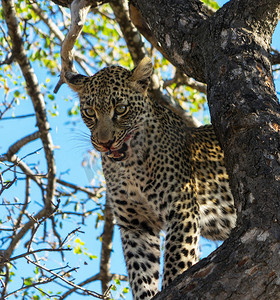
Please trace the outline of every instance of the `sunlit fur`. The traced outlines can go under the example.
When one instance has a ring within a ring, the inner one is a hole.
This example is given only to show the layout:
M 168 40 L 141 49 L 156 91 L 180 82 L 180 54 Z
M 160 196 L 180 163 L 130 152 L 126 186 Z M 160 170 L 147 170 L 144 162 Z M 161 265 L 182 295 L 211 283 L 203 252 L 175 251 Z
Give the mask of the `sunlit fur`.
M 69 85 L 79 94 L 82 118 L 91 132 L 91 140 L 95 148 L 102 152 L 102 164 L 107 186 L 108 204 L 112 207 L 116 221 L 120 228 L 124 254 L 134 299 L 150 299 L 157 293 L 159 277 L 160 243 L 160 230 L 166 231 L 164 262 L 163 287 L 165 287 L 184 271 L 197 262 L 199 255 L 198 245 L 200 234 L 210 239 L 226 239 L 235 225 L 236 218 L 234 205 L 228 182 L 228 177 L 224 164 L 224 156 L 211 125 L 198 128 L 188 128 L 180 116 L 160 105 L 147 95 L 149 80 L 153 70 L 150 59 L 146 58 L 132 71 L 114 66 L 103 69 L 91 77 L 70 77 Z M 128 109 L 123 116 L 117 116 L 115 111 L 118 104 L 128 105 Z M 91 107 L 95 112 L 95 116 L 87 117 L 82 110 Z

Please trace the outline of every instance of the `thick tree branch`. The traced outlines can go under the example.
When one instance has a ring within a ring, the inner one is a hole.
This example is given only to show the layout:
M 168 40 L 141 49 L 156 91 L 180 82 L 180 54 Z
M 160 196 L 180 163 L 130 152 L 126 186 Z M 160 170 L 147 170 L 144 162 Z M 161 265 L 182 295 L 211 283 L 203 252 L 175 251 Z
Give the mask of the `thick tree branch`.
M 44 13 L 38 5 L 37 3 L 33 2 L 31 4 L 32 11 L 33 10 L 48 27 L 50 30 L 60 42 L 63 42 L 65 37 L 64 35 L 55 23 L 50 19 L 46 13 Z M 74 57 L 74 58 L 87 75 L 91 75 L 91 73 L 87 65 L 87 60 L 83 55 L 75 53 L 73 53 Z
M 207 59 L 203 57 L 201 50 L 204 49 L 197 44 L 201 39 L 201 34 L 207 34 L 208 30 L 205 31 L 205 23 L 212 14 L 200 0 L 192 0 L 186 1 L 182 0 L 170 1 L 166 0 L 161 2 L 160 7 L 156 0 L 149 1 L 131 0 L 130 5 L 132 20 L 141 33 L 169 60 L 176 66 L 185 72 L 189 76 L 201 82 L 206 82 L 204 69 Z M 238 14 L 234 21 L 243 20 L 243 24 L 249 28 L 257 30 L 260 27 L 266 28 L 268 33 L 270 30 L 270 26 L 274 27 L 277 23 L 277 10 L 278 0 L 272 0 L 263 3 L 263 1 L 231 1 L 224 6 L 226 8 L 230 6 L 239 6 L 239 10 L 236 10 Z M 215 13 L 214 17 L 219 19 L 219 14 Z M 273 22 L 267 21 L 272 19 Z
M 214 253 L 190 269 L 180 277 L 165 291 L 154 299 L 242 299 L 279 299 L 280 295 L 279 277 L 280 263 L 279 251 L 280 247 L 279 205 L 280 201 L 280 156 L 279 152 L 280 146 L 279 132 L 280 124 L 280 108 L 275 93 L 270 61 L 270 44 L 273 31 L 280 17 L 280 1 L 242 1 L 231 1 L 221 9 L 210 19 L 200 22 L 200 33 L 197 40 L 197 45 L 205 62 L 205 77 L 208 87 L 208 98 L 212 120 L 218 137 L 224 149 L 227 166 L 230 174 L 231 184 L 239 215 L 237 228 L 226 242 Z M 186 26 L 194 24 L 189 13 L 185 10 Z M 169 24 L 163 20 L 165 26 L 160 29 L 167 36 L 170 32 Z M 156 32 L 156 22 L 162 24 L 160 18 L 151 21 Z M 181 48 L 190 37 L 184 39 L 182 34 Z M 174 26 L 176 32 L 181 19 Z M 156 12 L 150 10 L 149 14 L 155 16 Z M 143 3 L 136 0 L 140 8 Z M 168 50 L 168 45 L 164 43 L 164 48 Z M 180 40 L 180 31 L 178 31 L 178 40 Z M 156 11 L 159 6 L 153 6 Z M 196 61 L 198 68 L 200 61 Z M 174 49 L 171 41 L 170 46 Z
M 114 228 L 114 220 L 112 212 L 110 206 L 110 202 L 108 198 L 106 200 L 106 204 L 104 214 L 104 227 L 102 237 L 101 263 L 100 264 L 100 277 L 102 288 L 103 295 L 106 292 L 109 287 L 109 283 L 111 279 L 110 268 L 110 261 L 112 249 L 113 230 Z
M 133 25 L 130 20 L 128 8 L 123 0 L 113 0 L 109 2 L 117 21 L 120 27 L 127 45 L 129 51 L 133 61 L 136 66 L 141 60 L 143 58 L 147 55 L 147 51 L 141 38 L 141 36 L 138 31 Z
M 201 82 L 205 82 L 204 65 L 203 57 L 200 49 L 197 44 L 199 30 L 201 25 L 208 17 L 208 11 L 203 4 L 203 3 L 198 0 L 185 1 L 183 0 L 169 1 L 167 0 L 161 1 L 161 5 L 158 5 L 158 1 L 154 0 L 149 1 L 133 0 L 129 3 L 139 10 L 142 17 L 144 19 L 145 27 L 149 29 L 152 34 L 154 40 L 159 43 L 158 47 L 162 48 L 161 52 L 176 66 L 185 72 L 188 76 L 192 77 Z
M 40 136 L 40 131 L 37 131 L 19 140 L 9 147 L 9 148 L 6 154 L 0 156 L 0 161 L 11 160 L 11 157 L 15 154 L 24 146 L 30 142 L 35 140 L 39 138 Z
M 59 81 L 54 89 L 54 93 L 57 93 L 61 85 L 66 82 L 65 79 L 65 72 L 77 73 L 75 69 L 73 60 L 74 54 L 74 45 L 76 41 L 80 35 L 88 13 L 91 7 L 91 0 L 74 0 L 71 4 L 71 25 L 69 31 L 66 36 L 63 42 L 61 49 L 61 59 L 62 67 Z

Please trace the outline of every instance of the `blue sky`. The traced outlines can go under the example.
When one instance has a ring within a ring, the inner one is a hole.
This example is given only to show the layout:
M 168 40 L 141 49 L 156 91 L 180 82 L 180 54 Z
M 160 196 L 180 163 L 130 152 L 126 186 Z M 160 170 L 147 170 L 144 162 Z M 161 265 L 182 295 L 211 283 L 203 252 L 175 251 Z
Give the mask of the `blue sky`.
M 59 146 L 55 151 L 55 155 L 57 167 L 57 174 L 66 173 L 63 177 L 64 180 L 72 182 L 82 186 L 89 185 L 94 173 L 100 172 L 100 164 L 93 166 L 92 171 L 86 170 L 82 167 L 82 161 L 86 154 L 87 150 L 92 149 L 90 142 L 79 137 L 83 133 L 88 133 L 87 129 L 78 116 L 72 119 L 77 125 L 64 125 L 69 120 L 68 115 L 68 111 L 78 99 L 70 89 L 64 84 L 56 97 L 59 113 L 59 117 L 53 117 L 49 116 L 49 121 L 52 129 L 51 133 L 55 144 Z M 80 268 L 75 275 L 77 283 L 82 281 L 93 275 L 99 271 L 99 265 L 100 249 L 101 243 L 97 241 L 97 236 L 102 233 L 102 226 L 95 231 L 92 229 L 95 224 L 95 217 L 93 216 L 87 220 L 86 226 L 81 225 L 82 229 L 85 233 L 77 236 L 86 243 L 86 247 L 90 253 L 99 257 L 91 261 L 84 257 L 78 255 L 66 254 L 66 261 L 72 266 L 79 266 Z M 1 140 L 0 149 L 0 153 L 5 153 L 10 145 L 19 139 L 26 135 L 36 131 L 36 125 L 33 117 L 29 119 L 24 119 L 0 121 L 0 134 Z M 111 272 L 126 274 L 118 230 L 115 227 L 114 244 L 114 251 L 112 255 L 112 261 Z M 14 197 L 21 199 L 24 197 L 23 182 L 19 180 L 14 188 L 5 192 L 2 196 L 12 201 Z M 20 105 L 14 111 L 15 115 L 22 115 L 27 114 L 33 111 L 30 101 L 22 101 Z M 19 152 L 19 156 L 22 157 L 29 153 L 41 148 L 41 141 L 35 141 L 26 146 Z M 210 244 L 207 240 L 202 240 L 202 257 L 206 256 L 217 246 L 214 244 Z M 63 231 L 65 235 L 79 225 L 71 220 L 64 220 L 64 227 Z M 40 83 L 44 83 L 48 75 L 44 71 L 34 64 L 35 72 L 38 77 Z M 17 272 L 22 272 L 23 277 L 31 267 L 23 260 L 17 265 L 18 269 Z M 273 44 L 275 48 L 280 49 L 280 27 L 279 24 L 274 35 Z M 27 158 L 26 161 L 36 161 L 40 164 L 44 163 L 43 153 L 39 150 L 39 154 L 34 154 L 31 158 Z M 32 185 L 33 190 L 34 212 L 38 207 L 36 192 L 40 200 L 40 192 L 35 185 Z M 89 286 L 90 289 L 100 292 L 100 283 L 98 282 Z M 59 258 L 52 255 L 52 260 L 47 262 L 55 267 Z M 85 299 L 85 296 L 81 296 L 73 294 L 69 299 L 76 300 Z M 14 254 L 20 254 L 23 250 L 23 242 Z M 21 282 L 13 282 L 13 288 L 21 286 Z M 1 208 L 0 216 L 4 218 L 6 211 Z M 219 5 L 223 5 L 226 1 L 217 1 Z M 275 81 L 279 92 L 279 79 Z M 54 86 L 56 83 L 56 79 L 51 78 Z M 132 295 L 128 295 L 126 299 L 130 300 Z M 70 101 L 63 101 L 67 97 Z M 128 286 L 124 282 L 123 287 Z M 59 291 L 62 287 L 56 287 Z M 15 299 L 13 296 L 8 299 Z M 53 104 L 49 102 L 50 107 Z

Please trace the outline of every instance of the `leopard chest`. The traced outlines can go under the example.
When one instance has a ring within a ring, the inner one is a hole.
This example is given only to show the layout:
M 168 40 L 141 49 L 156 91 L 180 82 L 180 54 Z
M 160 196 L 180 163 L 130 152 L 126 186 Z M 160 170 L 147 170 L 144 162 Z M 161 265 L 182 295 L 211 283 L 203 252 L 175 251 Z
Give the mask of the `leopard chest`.
M 147 223 L 154 228 L 163 229 L 168 210 L 168 204 L 172 198 L 172 194 L 175 189 L 176 182 L 169 169 L 161 169 L 162 163 L 158 162 L 151 158 L 144 161 L 136 158 L 125 162 L 112 162 L 107 158 L 103 158 L 103 169 L 106 180 L 107 189 L 113 208 L 114 213 L 117 219 L 119 225 L 127 226 L 131 226 L 143 223 Z

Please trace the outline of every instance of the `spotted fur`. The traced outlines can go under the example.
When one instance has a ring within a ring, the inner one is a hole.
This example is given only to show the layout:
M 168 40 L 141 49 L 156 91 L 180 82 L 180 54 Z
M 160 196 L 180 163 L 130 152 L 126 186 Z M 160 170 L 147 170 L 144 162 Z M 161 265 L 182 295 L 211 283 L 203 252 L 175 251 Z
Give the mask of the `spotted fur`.
M 236 218 L 233 200 L 230 190 L 222 152 L 211 125 L 195 128 L 188 128 L 179 116 L 147 96 L 147 89 L 152 70 L 151 60 L 145 57 L 135 70 L 129 71 L 117 65 L 103 69 L 91 77 L 76 75 L 68 75 L 68 83 L 79 95 L 82 118 L 91 132 L 91 141 L 94 147 L 102 153 L 102 163 L 110 201 L 117 223 L 120 228 L 124 254 L 134 299 L 149 299 L 158 292 L 160 249 L 160 231 L 166 231 L 165 245 L 163 287 L 167 286 L 177 276 L 197 262 L 199 256 L 198 245 L 200 234 L 209 239 L 222 240 L 227 238 L 235 223 Z

